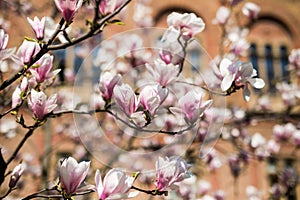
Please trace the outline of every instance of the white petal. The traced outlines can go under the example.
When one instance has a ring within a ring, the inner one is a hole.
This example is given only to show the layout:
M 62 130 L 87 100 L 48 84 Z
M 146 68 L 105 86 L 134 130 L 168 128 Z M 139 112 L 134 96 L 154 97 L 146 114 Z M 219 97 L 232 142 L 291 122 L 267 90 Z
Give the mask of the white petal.
M 243 89 L 243 94 L 244 100 L 248 102 L 250 99 L 250 91 L 247 85 L 245 85 Z
M 226 58 L 225 58 L 221 61 L 220 66 L 220 71 L 222 76 L 226 76 L 229 72 L 228 67 L 229 69 L 229 67 L 232 63 L 232 61 Z
M 263 79 L 257 78 L 252 78 L 254 79 L 250 79 L 249 81 L 251 85 L 255 88 L 260 89 L 264 87 L 265 85 L 265 83 Z
M 232 74 L 228 74 L 230 75 L 226 75 L 223 79 L 221 83 L 221 90 L 223 91 L 227 91 L 231 86 L 234 78 Z

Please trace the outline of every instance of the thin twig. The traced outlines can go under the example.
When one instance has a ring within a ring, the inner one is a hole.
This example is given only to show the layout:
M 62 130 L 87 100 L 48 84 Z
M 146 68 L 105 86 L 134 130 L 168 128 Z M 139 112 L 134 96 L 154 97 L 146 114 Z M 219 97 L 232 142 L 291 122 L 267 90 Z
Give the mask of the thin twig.
M 19 152 L 20 150 L 23 146 L 29 137 L 33 134 L 35 129 L 38 128 L 39 124 L 40 123 L 36 123 L 35 126 L 28 130 L 28 131 L 25 135 L 21 141 L 18 145 L 17 147 L 6 163 L 6 165 L 9 165 L 15 158 Z
M 160 191 L 156 189 L 157 190 L 146 190 L 139 188 L 138 188 L 134 186 L 133 186 L 130 188 L 147 194 L 149 194 L 154 196 L 158 195 L 162 195 L 166 196 L 168 195 L 168 191 Z
M 101 20 L 99 23 L 93 24 L 92 29 L 91 27 L 90 31 L 78 38 L 71 41 L 71 42 L 55 45 L 53 45 L 49 46 L 48 50 L 55 50 L 64 49 L 68 47 L 72 46 L 81 42 L 87 39 L 88 38 L 93 36 L 103 31 L 103 28 L 106 23 L 112 18 L 118 14 L 126 5 L 130 3 L 131 0 L 128 0 L 125 2 L 117 9 L 112 13 L 108 15 L 101 19 Z M 98 21 L 94 19 L 94 23 L 96 21 Z
M 72 110 L 60 111 L 49 114 L 48 117 L 50 117 L 54 118 L 60 116 L 64 114 L 81 114 L 90 115 L 94 113 L 98 113 L 103 112 L 107 113 L 111 115 L 121 122 L 126 125 L 130 128 L 134 129 L 141 132 L 146 132 L 151 133 L 155 132 L 160 133 L 171 135 L 176 135 L 181 134 L 187 131 L 192 129 L 194 126 L 195 125 L 191 125 L 184 129 L 177 131 L 167 131 L 161 130 L 145 129 L 129 123 L 110 110 L 102 109 L 99 109 L 95 110 L 90 110 L 86 111 L 78 110 Z

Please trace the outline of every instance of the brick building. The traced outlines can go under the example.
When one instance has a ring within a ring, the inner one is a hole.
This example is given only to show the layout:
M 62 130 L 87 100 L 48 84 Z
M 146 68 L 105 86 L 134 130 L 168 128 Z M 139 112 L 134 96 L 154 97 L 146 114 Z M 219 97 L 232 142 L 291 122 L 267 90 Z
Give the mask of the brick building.
M 250 43 L 250 48 L 248 54 L 242 59 L 251 61 L 258 72 L 259 76 L 265 80 L 266 86 L 263 90 L 264 93 L 272 93 L 271 103 L 275 105 L 279 105 L 279 95 L 275 90 L 276 81 L 281 80 L 283 76 L 288 81 L 291 76 L 288 71 L 287 65 L 288 55 L 292 49 L 300 47 L 300 15 L 299 13 L 300 1 L 296 0 L 253 0 L 253 2 L 259 5 L 261 10 L 257 19 L 253 21 L 241 17 L 241 24 L 249 27 L 249 34 L 247 38 Z M 201 67 L 205 67 L 205 63 L 201 63 L 201 55 L 207 56 L 207 54 L 212 58 L 219 53 L 220 38 L 222 33 L 220 27 L 216 26 L 212 22 L 220 5 L 225 4 L 226 0 L 213 0 L 209 1 L 193 0 L 184 1 L 178 0 L 172 0 L 164 1 L 153 0 L 148 4 L 152 9 L 153 27 L 166 27 L 166 21 L 167 15 L 174 11 L 181 12 L 193 12 L 202 18 L 206 24 L 205 30 L 199 35 L 198 40 L 204 49 L 197 49 L 194 58 L 191 53 L 190 61 L 197 60 L 192 64 L 198 66 L 201 71 Z M 246 199 L 245 189 L 247 185 L 252 185 L 264 192 L 263 196 L 267 197 L 272 178 L 276 165 L 282 166 L 288 163 L 292 160 L 294 164 L 299 164 L 297 157 L 291 154 L 291 149 L 287 146 L 281 150 L 280 156 L 276 158 L 276 163 L 273 159 L 266 163 L 262 163 L 252 159 L 244 174 L 242 174 L 237 183 L 233 178 L 228 176 L 230 172 L 228 166 L 225 165 L 211 174 L 207 172 L 202 178 L 210 181 L 214 190 L 222 189 L 226 191 L 226 199 Z M 55 128 L 57 119 L 49 121 L 49 126 L 40 131 L 48 134 L 43 134 L 38 133 L 31 139 L 29 144 L 24 148 L 24 152 L 32 152 L 44 162 L 44 170 L 50 166 L 54 169 L 57 164 L 48 164 L 56 161 L 59 157 L 70 154 L 78 144 L 70 140 L 63 138 L 63 145 L 57 145 L 62 142 L 62 138 L 58 135 L 50 135 Z M 24 35 L 29 36 L 33 36 L 30 27 L 26 25 L 19 28 L 21 24 L 26 24 L 27 22 L 24 15 L 14 17 L 11 21 L 9 32 L 10 35 L 9 46 L 14 46 L 20 44 Z M 121 26 L 113 25 L 105 30 L 101 39 L 110 37 L 118 33 L 127 31 L 136 28 L 135 24 L 132 20 L 135 10 L 135 1 L 133 1 L 121 17 L 127 26 Z M 268 138 L 272 133 L 272 127 L 283 119 L 274 119 L 270 116 L 271 120 L 259 121 L 254 125 L 249 127 L 249 132 L 253 134 L 259 132 Z M 256 92 L 250 103 L 245 103 L 240 92 L 236 93 L 226 99 L 227 105 L 252 109 L 257 103 L 257 97 L 262 93 Z M 42 4 L 34 0 L 33 3 L 35 8 L 30 15 L 32 17 L 36 15 L 42 17 L 41 12 L 50 15 L 55 15 L 54 10 L 48 8 L 54 4 L 50 2 Z M 71 47 L 66 50 L 64 56 L 66 68 L 75 69 L 76 62 L 81 62 L 82 58 L 77 60 L 76 49 Z M 51 145 L 46 145 L 46 141 L 50 140 L 55 149 L 47 161 L 41 158 L 43 152 L 48 151 Z M 227 145 L 220 142 L 216 147 L 220 149 L 231 149 Z M 42 175 L 49 180 L 56 174 L 48 174 L 42 171 Z M 12 13 L 0 13 L 5 18 L 10 18 L 16 14 Z M 153 33 L 149 36 L 158 38 L 162 35 Z M 87 13 L 80 13 L 79 19 L 89 14 Z M 243 6 L 243 2 L 233 9 L 239 9 Z M 295 111 L 297 117 L 294 121 L 299 121 L 299 113 Z M 296 196 L 300 197 L 300 190 L 298 186 Z M 240 192 L 237 195 L 234 191 L 237 187 Z M 277 106 L 276 111 L 283 110 Z M 91 68 L 91 62 L 87 65 Z M 7 141 L 13 143 L 11 140 L 5 139 Z M 80 26 L 85 23 L 81 21 Z M 36 150 L 41 148 L 41 152 Z M 0 145 L 4 140 L 1 139 Z M 92 46 L 97 44 L 93 43 Z

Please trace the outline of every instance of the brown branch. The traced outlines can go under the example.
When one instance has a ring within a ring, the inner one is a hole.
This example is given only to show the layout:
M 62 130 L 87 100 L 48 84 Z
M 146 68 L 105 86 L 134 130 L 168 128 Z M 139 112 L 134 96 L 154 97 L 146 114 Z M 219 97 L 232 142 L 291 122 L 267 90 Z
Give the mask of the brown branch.
M 159 195 L 160 196 L 162 195 L 166 196 L 168 195 L 168 191 L 159 191 L 158 189 L 154 190 L 146 190 L 139 188 L 138 188 L 134 186 L 133 186 L 130 188 L 147 194 L 155 196 Z
M 126 121 L 110 110 L 104 109 L 98 109 L 96 110 L 83 111 L 79 110 L 72 110 L 60 111 L 49 114 L 48 117 L 53 118 L 58 117 L 64 114 L 81 114 L 90 115 L 94 113 L 107 113 L 111 115 L 121 122 L 126 125 L 130 128 L 134 129 L 141 132 L 146 132 L 151 133 L 155 132 L 160 133 L 171 135 L 176 135 L 181 134 L 187 131 L 192 129 L 195 125 L 191 125 L 187 127 L 184 129 L 177 131 L 171 131 L 159 130 L 145 129 L 141 127 L 139 127 L 132 123 L 133 124 L 131 124 Z
M 119 13 L 125 6 L 129 4 L 131 0 L 128 0 L 125 2 L 117 9 L 112 13 L 108 15 L 101 19 L 101 21 L 95 24 L 96 21 L 98 20 L 96 16 L 95 18 L 94 16 L 94 21 L 93 25 L 90 30 L 90 31 L 80 37 L 79 37 L 68 43 L 61 44 L 49 46 L 48 50 L 54 50 L 63 49 L 72 46 L 81 42 L 87 39 L 88 38 L 93 36 L 103 31 L 103 28 L 107 22 Z M 95 13 L 95 16 L 98 14 L 96 13 Z
M 29 64 L 21 69 L 18 73 L 15 74 L 10 78 L 4 81 L 0 86 L 0 91 L 3 90 L 14 82 L 19 78 L 37 61 L 45 54 L 50 50 L 47 48 L 54 40 L 60 31 L 61 28 L 64 22 L 63 17 L 59 23 L 59 25 L 56 30 L 52 36 L 44 46 L 43 45 L 41 49 L 37 54 L 37 55 L 33 57 Z
M 40 124 L 37 121 L 34 126 L 30 128 L 21 141 L 18 145 L 17 147 L 6 163 L 6 165 L 9 165 L 15 158 L 19 152 L 21 148 L 22 148 L 25 143 L 34 132 L 36 128 L 38 128 Z

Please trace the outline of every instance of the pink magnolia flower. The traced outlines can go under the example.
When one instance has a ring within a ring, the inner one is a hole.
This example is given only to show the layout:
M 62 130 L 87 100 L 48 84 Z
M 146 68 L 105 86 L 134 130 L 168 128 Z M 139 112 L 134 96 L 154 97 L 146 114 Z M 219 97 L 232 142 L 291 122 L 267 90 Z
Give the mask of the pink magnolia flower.
M 102 15 L 104 15 L 104 16 L 114 12 L 117 9 L 126 1 L 124 0 L 102 0 L 100 3 L 99 10 Z
M 250 46 L 247 40 L 243 38 L 239 38 L 239 39 L 231 43 L 230 48 L 231 52 L 236 56 L 246 56 L 248 50 Z
M 246 191 L 246 193 L 248 200 L 261 200 L 262 198 L 262 192 L 260 191 L 255 187 L 251 185 L 252 186 L 247 186 Z
M 213 148 L 211 149 L 205 149 L 203 153 L 203 160 L 208 167 L 209 170 L 211 171 L 215 171 L 216 169 L 221 167 L 222 165 L 221 161 L 218 157 L 215 149 Z
M 146 67 L 152 76 L 156 81 L 158 83 L 162 86 L 165 87 L 176 81 L 177 77 L 178 69 L 178 65 L 175 65 L 171 63 L 170 64 L 166 64 L 166 63 L 159 59 L 158 59 L 154 61 L 154 65 L 153 67 L 146 63 Z
M 15 53 L 15 48 L 12 48 L 6 49 L 8 41 L 9 35 L 5 33 L 3 29 L 0 29 L 0 64 L 1 62 L 1 61 L 6 59 L 13 55 L 14 51 Z
M 171 26 L 178 30 L 183 37 L 183 39 L 188 40 L 193 37 L 197 34 L 203 31 L 205 27 L 205 24 L 202 19 L 198 17 L 193 13 L 185 13 L 183 14 L 175 12 L 172 12 L 169 16 L 168 14 L 167 20 L 168 26 Z
M 300 97 L 300 90 L 297 84 L 293 83 L 289 84 L 285 82 L 280 82 L 282 83 L 277 83 L 276 86 L 277 90 L 281 93 L 281 97 L 283 101 L 283 103 L 287 106 L 292 106 L 296 105 L 297 101 Z
M 258 75 L 257 74 L 256 70 L 255 70 L 250 62 L 245 63 L 237 62 L 233 62 L 226 58 L 225 58 L 221 61 L 220 66 L 220 72 L 223 77 L 223 79 L 221 83 L 221 87 L 222 91 L 226 91 L 230 89 L 231 88 L 233 84 L 237 89 L 242 87 L 243 89 L 243 95 L 245 100 L 249 102 L 250 96 L 250 91 L 248 87 L 248 83 L 249 84 L 255 88 L 259 89 L 264 88 L 265 84 L 263 80 L 259 78 L 253 78 Z
M 75 16 L 75 15 L 78 11 L 78 10 L 81 6 L 83 2 L 83 0 L 54 0 L 56 5 L 57 9 L 61 12 L 64 19 L 67 23 L 71 23 L 73 20 Z
M 26 168 L 26 165 L 22 163 L 20 164 L 18 164 L 13 170 L 11 174 L 10 183 L 9 181 L 9 186 L 10 188 L 14 188 L 16 185 L 19 179 L 23 173 Z
M 139 98 L 139 102 L 141 103 L 145 110 L 149 111 L 152 116 L 154 116 L 155 113 L 159 106 L 161 105 L 168 95 L 168 90 L 167 88 L 163 88 L 159 85 L 149 85 L 145 87 L 144 87 L 140 93 Z
M 42 58 L 37 61 L 36 64 L 39 66 L 36 68 L 31 68 L 30 71 L 35 78 L 37 82 L 37 83 L 41 83 L 52 78 L 60 72 L 60 69 L 54 70 L 52 73 L 51 70 L 53 66 L 53 56 L 52 56 L 49 54 L 45 54 Z
M 86 177 L 88 173 L 90 165 L 90 162 L 83 161 L 79 163 L 72 157 L 69 157 L 63 161 L 60 167 L 59 172 L 61 187 L 63 189 L 64 195 L 69 196 L 75 193 L 79 187 Z
M 113 92 L 114 98 L 116 103 L 126 115 L 130 117 L 136 110 L 138 106 L 138 101 L 136 96 L 134 92 L 131 87 L 127 84 L 123 84 L 121 85 L 116 85 L 113 90 Z
M 288 141 L 293 135 L 296 131 L 297 130 L 295 126 L 291 123 L 288 123 L 284 125 L 278 125 L 278 124 L 273 127 L 273 135 L 277 141 L 284 142 Z
M 46 18 L 44 17 L 40 20 L 39 21 L 38 17 L 34 17 L 34 20 L 32 20 L 28 17 L 27 16 L 27 21 L 28 21 L 32 28 L 35 33 L 36 37 L 38 40 L 42 40 L 44 37 L 45 21 Z
M 38 43 L 36 42 L 29 41 L 25 39 L 19 48 L 17 52 L 17 56 L 19 57 L 21 66 L 22 65 L 26 65 L 31 63 L 32 59 L 41 49 Z
M 268 152 L 271 154 L 273 154 L 278 153 L 280 149 L 280 146 L 275 140 L 271 139 L 273 140 L 269 140 L 267 144 L 267 148 L 266 146 Z
M 258 16 L 259 11 L 260 13 L 260 7 L 257 5 L 251 2 L 247 2 L 242 9 L 243 14 L 249 18 L 250 19 L 256 19 Z
M 21 84 L 18 86 L 16 88 L 12 95 L 12 108 L 14 108 L 22 103 L 22 97 L 24 96 L 28 86 L 28 81 L 27 77 L 24 77 L 22 80 Z
M 226 198 L 226 193 L 222 190 L 218 190 L 214 192 L 214 196 L 215 200 L 225 200 Z
M 271 110 L 271 104 L 272 106 L 269 96 L 265 95 L 261 97 L 259 97 L 257 104 L 258 102 L 258 110 L 265 111 Z
M 132 186 L 134 182 L 135 178 L 133 177 L 127 176 L 125 170 L 123 169 L 118 168 L 114 168 L 114 169 L 109 170 L 107 174 L 105 176 L 102 183 L 101 175 L 99 170 L 96 171 L 95 177 L 95 181 L 96 185 L 95 189 L 98 195 L 98 199 L 103 200 L 112 200 L 125 199 L 134 197 L 139 193 L 137 192 L 132 192 L 128 193 Z
M 190 177 L 189 169 L 192 165 L 187 164 L 185 160 L 184 161 L 181 157 L 175 156 L 171 156 L 173 157 L 164 157 L 166 158 L 159 157 L 157 161 L 156 162 L 156 180 L 155 184 L 157 188 L 159 191 L 163 191 L 167 189 L 177 182 L 181 182 L 185 179 Z
M 105 72 L 101 74 L 100 79 L 99 85 L 99 89 L 101 93 L 103 98 L 107 101 L 111 99 L 113 92 L 115 86 L 121 84 L 121 75 L 119 74 L 116 75 L 108 71 L 105 71 Z
M 161 51 L 160 49 L 159 55 L 162 61 L 163 61 L 167 64 L 173 63 L 175 65 L 179 65 L 183 58 L 183 52 L 182 48 L 178 42 L 177 40 L 180 33 L 173 27 L 169 27 L 165 32 L 161 40 Z
M 291 69 L 295 69 L 298 76 L 300 75 L 300 48 L 298 49 L 293 49 L 290 54 L 289 57 L 290 70 Z
M 55 94 L 49 97 L 48 101 L 47 98 L 47 96 L 41 91 L 42 92 L 38 92 L 33 89 L 31 91 L 31 98 L 28 99 L 28 104 L 30 108 L 33 112 L 36 118 L 40 120 L 42 120 L 45 116 L 46 115 L 50 113 L 56 108 L 57 104 L 56 105 L 57 95 Z
M 135 113 L 131 114 L 130 119 L 133 123 L 139 127 L 143 127 L 149 123 L 148 116 L 146 116 L 146 114 L 142 111 L 136 111 L 138 112 L 133 112 Z
M 215 24 L 219 24 L 222 25 L 226 24 L 230 16 L 230 12 L 231 13 L 229 9 L 227 7 L 221 6 L 217 11 L 216 17 L 217 18 L 213 19 L 213 23 Z
M 297 147 L 300 147 L 300 130 L 298 130 L 293 133 L 293 137 L 294 143 L 295 143 Z
M 252 137 L 250 142 L 250 146 L 255 149 L 263 146 L 266 144 L 266 140 L 265 137 L 264 137 L 259 133 L 255 133 Z
M 5 49 L 6 48 L 8 43 L 9 35 L 5 33 L 3 29 L 0 29 L 0 51 Z
M 204 110 L 208 108 L 212 103 L 212 99 L 204 102 L 202 100 L 202 96 L 199 94 L 193 91 L 189 91 L 188 93 L 180 98 L 178 102 L 178 106 L 176 107 L 172 107 L 170 108 L 171 112 L 175 114 L 179 114 L 183 115 L 184 119 L 187 123 L 192 125 L 193 124 L 203 115 Z
M 207 195 L 205 194 L 209 194 L 208 193 L 211 188 L 211 184 L 207 181 L 203 181 L 205 180 L 201 181 L 200 181 L 198 185 L 198 193 L 202 196 Z

